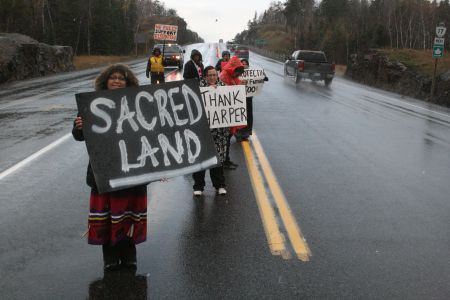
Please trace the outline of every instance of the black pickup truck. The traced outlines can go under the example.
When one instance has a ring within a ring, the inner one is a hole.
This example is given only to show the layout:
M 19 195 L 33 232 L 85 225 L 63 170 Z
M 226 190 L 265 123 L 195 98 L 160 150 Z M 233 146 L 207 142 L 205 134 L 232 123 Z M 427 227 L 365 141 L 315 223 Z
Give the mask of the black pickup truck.
M 328 62 L 324 52 L 320 51 L 301 50 L 297 50 L 287 59 L 284 65 L 284 73 L 285 77 L 292 77 L 297 84 L 302 79 L 309 79 L 313 81 L 318 81 L 323 80 L 326 86 L 330 85 L 333 79 L 335 72 L 335 64 Z

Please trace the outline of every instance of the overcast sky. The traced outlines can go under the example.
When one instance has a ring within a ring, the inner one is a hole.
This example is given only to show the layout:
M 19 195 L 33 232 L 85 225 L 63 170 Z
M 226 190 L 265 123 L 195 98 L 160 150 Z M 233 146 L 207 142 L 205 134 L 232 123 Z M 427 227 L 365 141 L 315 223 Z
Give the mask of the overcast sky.
M 274 0 L 224 0 L 220 1 L 202 0 L 162 0 L 165 4 L 166 8 L 171 8 L 175 9 L 180 17 L 184 18 L 188 25 L 188 29 L 195 31 L 207 42 L 218 42 L 219 39 L 226 41 L 234 38 L 236 34 L 247 28 L 247 22 L 254 17 L 255 10 L 259 14 L 268 9 L 270 4 Z

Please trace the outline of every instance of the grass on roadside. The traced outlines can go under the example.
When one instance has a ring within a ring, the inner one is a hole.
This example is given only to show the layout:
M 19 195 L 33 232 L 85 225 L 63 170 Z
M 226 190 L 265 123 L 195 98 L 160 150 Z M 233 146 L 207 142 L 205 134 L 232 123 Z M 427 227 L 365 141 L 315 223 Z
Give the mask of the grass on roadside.
M 75 56 L 73 60 L 74 64 L 76 70 L 80 70 L 99 67 L 120 62 L 128 61 L 137 58 L 134 56 Z
M 391 61 L 398 61 L 402 63 L 406 66 L 428 77 L 432 77 L 434 70 L 435 59 L 432 58 L 432 49 L 424 50 L 402 49 L 381 49 L 381 51 L 388 56 Z M 450 57 L 449 53 L 444 53 L 444 58 L 438 59 L 437 71 L 437 75 L 444 73 L 450 69 Z

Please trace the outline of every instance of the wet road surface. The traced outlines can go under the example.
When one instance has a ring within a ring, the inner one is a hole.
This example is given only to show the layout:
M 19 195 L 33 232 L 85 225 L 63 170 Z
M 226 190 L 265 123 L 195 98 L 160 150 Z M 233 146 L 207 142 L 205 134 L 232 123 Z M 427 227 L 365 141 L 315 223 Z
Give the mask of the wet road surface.
M 112 298 L 191 299 L 229 298 L 234 299 L 326 299 L 448 299 L 450 294 L 449 225 L 450 112 L 445 109 L 354 83 L 337 77 L 328 89 L 321 84 L 303 80 L 296 86 L 292 80 L 284 79 L 282 64 L 251 53 L 250 65 L 265 68 L 269 80 L 261 95 L 253 98 L 255 135 L 248 144 L 232 143 L 231 157 L 240 167 L 226 172 L 228 196 L 216 196 L 208 177 L 205 195 L 199 199 L 192 198 L 192 181 L 189 175 L 149 184 L 148 241 L 138 246 L 138 269 L 136 273 L 124 272 L 103 276 L 101 248 L 88 245 L 82 235 L 86 232 L 89 188 L 85 184 L 85 173 L 88 159 L 84 144 L 68 138 L 11 172 L 5 172 L 36 152 L 70 133 L 76 110 L 74 93 L 92 90 L 97 70 L 77 72 L 2 86 L 0 93 L 0 212 L 0 288 L 3 299 L 101 299 Z M 311 253 L 301 259 L 296 255 L 285 213 L 277 201 L 280 197 L 273 186 L 276 180 Z M 206 65 L 216 63 L 218 50 L 216 44 L 201 44 L 186 47 L 186 62 L 193 46 L 202 51 Z M 272 229 L 263 216 L 265 194 L 277 227 Z M 130 63 L 142 83 L 146 83 L 144 60 Z M 272 250 L 280 244 L 268 244 L 268 235 L 276 236 L 277 229 L 281 233 L 282 254 Z M 275 180 L 268 175 L 258 142 L 266 156 Z M 182 79 L 179 72 L 168 74 L 168 80 Z

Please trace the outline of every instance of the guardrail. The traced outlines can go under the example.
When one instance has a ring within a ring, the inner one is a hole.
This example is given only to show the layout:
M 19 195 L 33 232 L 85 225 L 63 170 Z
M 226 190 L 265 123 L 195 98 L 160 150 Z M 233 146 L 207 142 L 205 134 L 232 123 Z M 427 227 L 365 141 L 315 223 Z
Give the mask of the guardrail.
M 247 47 L 253 52 L 254 52 L 263 56 L 271 58 L 278 61 L 283 62 L 285 61 L 287 56 L 289 56 L 289 54 L 284 53 L 280 53 L 252 46 L 245 46 Z

